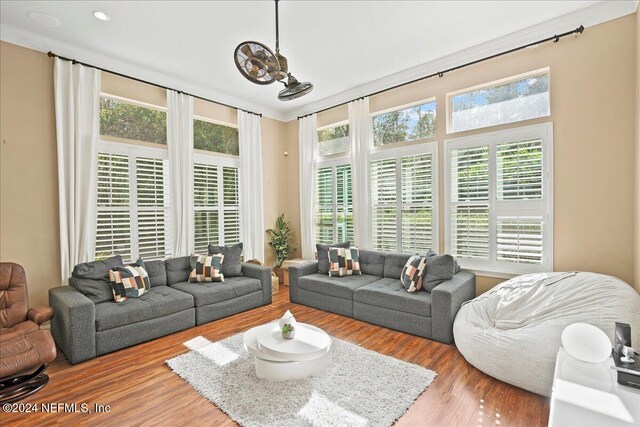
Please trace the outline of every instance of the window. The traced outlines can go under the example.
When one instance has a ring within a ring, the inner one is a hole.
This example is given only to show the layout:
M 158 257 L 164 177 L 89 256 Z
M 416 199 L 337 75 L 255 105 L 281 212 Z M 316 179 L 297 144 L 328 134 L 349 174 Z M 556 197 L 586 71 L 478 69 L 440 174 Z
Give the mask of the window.
M 449 133 L 457 132 L 548 116 L 550 112 L 549 87 L 549 70 L 517 77 L 506 83 L 490 84 L 484 87 L 471 90 L 466 90 L 449 96 L 450 114 Z
M 433 190 L 437 188 L 437 144 L 432 143 L 406 149 L 373 153 L 370 165 L 371 217 L 371 243 L 374 250 L 393 252 L 416 252 L 423 253 L 438 246 L 437 237 L 437 201 Z
M 373 123 L 374 145 L 378 146 L 403 142 L 407 142 L 435 137 L 436 135 L 436 102 L 434 101 L 419 105 L 373 116 Z
M 110 97 L 102 96 L 100 100 L 100 131 L 101 135 L 106 136 L 147 142 L 166 145 L 167 143 L 167 121 L 166 112 L 156 108 L 139 105 Z
M 194 119 L 194 148 L 196 149 L 219 153 L 234 155 L 239 155 L 239 133 L 237 128 L 208 121 L 199 119 Z
M 129 146 L 124 144 L 101 141 L 98 156 L 96 259 L 114 255 L 122 255 L 126 260 L 167 258 L 171 256 L 170 247 L 170 231 L 167 151 L 162 149 Z
M 349 124 L 343 124 L 341 125 L 334 125 L 330 127 L 322 128 L 318 130 L 318 148 L 320 156 L 325 156 L 347 152 L 350 150 L 349 129 Z
M 240 221 L 238 175 L 238 161 L 234 159 L 224 159 L 208 155 L 195 155 L 194 160 L 194 225 L 195 251 L 199 253 L 206 253 L 209 243 L 225 245 L 240 242 Z
M 447 159 L 445 175 L 448 181 L 445 187 L 447 225 L 446 238 L 446 250 L 459 259 L 463 267 L 485 271 L 516 274 L 552 270 L 552 188 L 551 171 L 553 126 L 549 123 L 446 141 Z
M 334 163 L 318 167 L 316 185 L 316 239 L 317 243 L 330 243 L 347 241 L 354 242 L 351 169 L 350 164 L 338 164 Z

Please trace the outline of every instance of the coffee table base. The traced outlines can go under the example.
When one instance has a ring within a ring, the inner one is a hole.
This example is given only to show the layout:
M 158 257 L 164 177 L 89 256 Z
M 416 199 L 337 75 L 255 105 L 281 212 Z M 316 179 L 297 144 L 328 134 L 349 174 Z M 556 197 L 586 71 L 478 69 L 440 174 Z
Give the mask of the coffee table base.
M 281 381 L 286 381 L 303 379 L 318 373 L 327 367 L 331 360 L 331 350 L 321 357 L 313 360 L 305 361 L 286 361 L 280 362 L 261 359 L 256 356 L 255 363 L 256 374 L 258 378 L 276 382 Z

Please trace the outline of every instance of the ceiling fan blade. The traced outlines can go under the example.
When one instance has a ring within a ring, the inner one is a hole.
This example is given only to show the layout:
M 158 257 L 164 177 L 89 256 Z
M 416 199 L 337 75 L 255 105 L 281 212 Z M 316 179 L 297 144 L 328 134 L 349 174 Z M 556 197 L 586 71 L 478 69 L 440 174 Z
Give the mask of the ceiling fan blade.
M 251 48 L 250 45 L 246 44 L 242 46 L 240 50 L 246 57 L 250 58 L 254 56 L 254 53 Z

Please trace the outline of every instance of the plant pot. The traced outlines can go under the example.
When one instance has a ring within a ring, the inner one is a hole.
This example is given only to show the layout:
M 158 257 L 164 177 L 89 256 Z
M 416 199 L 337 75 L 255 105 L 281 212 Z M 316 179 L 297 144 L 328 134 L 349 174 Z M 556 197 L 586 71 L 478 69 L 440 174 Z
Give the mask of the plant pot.
M 292 331 L 286 332 L 287 333 L 283 332 L 282 331 L 282 335 L 284 339 L 293 339 L 295 336 L 295 330 Z
M 284 282 L 284 276 L 285 270 L 282 268 L 278 268 L 274 267 L 273 270 L 274 274 L 275 273 L 279 280 L 279 284 L 283 284 Z

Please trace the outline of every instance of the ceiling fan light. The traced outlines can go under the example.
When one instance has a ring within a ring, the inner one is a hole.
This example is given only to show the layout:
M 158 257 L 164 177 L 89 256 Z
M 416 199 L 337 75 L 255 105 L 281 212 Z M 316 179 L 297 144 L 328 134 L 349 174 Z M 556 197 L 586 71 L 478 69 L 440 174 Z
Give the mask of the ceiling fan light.
M 289 74 L 288 84 L 287 82 L 285 89 L 281 90 L 278 95 L 278 98 L 283 101 L 287 101 L 296 99 L 305 95 L 309 93 L 313 90 L 313 84 L 309 82 L 299 82 L 296 78 Z

